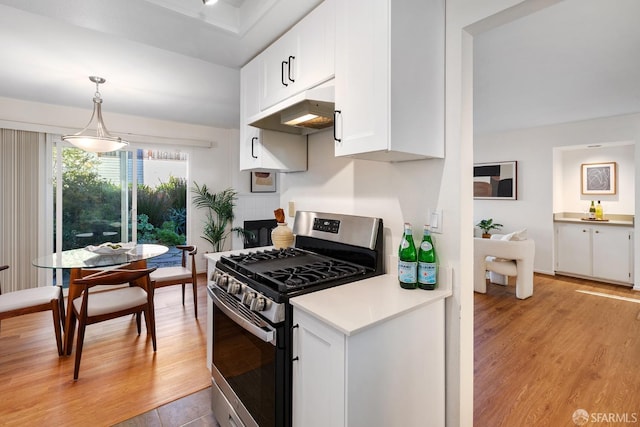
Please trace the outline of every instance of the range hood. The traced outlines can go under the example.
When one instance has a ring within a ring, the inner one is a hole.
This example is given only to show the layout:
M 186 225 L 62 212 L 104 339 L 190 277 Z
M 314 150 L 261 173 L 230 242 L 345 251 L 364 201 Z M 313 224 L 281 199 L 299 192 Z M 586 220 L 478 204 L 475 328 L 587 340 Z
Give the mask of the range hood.
M 297 94 L 271 107 L 248 119 L 249 125 L 262 129 L 270 130 L 303 135 L 319 131 L 333 126 L 334 106 L 334 91 L 333 80 L 324 84 Z

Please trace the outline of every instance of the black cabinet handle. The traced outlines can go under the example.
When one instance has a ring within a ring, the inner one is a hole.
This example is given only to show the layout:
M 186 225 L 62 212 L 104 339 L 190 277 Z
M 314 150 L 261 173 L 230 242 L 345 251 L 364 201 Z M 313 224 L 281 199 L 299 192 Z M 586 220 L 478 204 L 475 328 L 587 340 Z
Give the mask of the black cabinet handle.
M 289 81 L 294 82 L 296 81 L 291 77 L 291 70 L 293 67 L 293 61 L 295 58 L 295 56 L 289 56 L 288 61 L 288 76 Z
M 251 157 L 256 159 L 259 157 L 254 154 L 254 146 L 255 140 L 256 142 L 258 138 L 256 137 L 252 137 L 251 142 Z
M 281 66 L 281 81 L 282 85 L 287 86 L 289 85 L 285 82 L 285 76 L 284 69 L 285 65 L 289 65 L 287 61 L 282 61 Z M 288 72 L 287 73 L 288 75 Z
M 333 136 L 335 141 L 337 142 L 341 142 L 343 140 L 342 139 L 337 137 L 337 116 L 340 115 L 341 115 L 341 110 L 335 110 L 334 113 L 334 121 Z

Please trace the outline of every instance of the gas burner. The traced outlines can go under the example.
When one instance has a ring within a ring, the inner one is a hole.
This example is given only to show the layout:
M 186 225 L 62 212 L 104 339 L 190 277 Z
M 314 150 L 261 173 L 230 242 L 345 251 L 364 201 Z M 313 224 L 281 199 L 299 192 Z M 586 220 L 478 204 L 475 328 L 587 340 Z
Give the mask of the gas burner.
M 266 271 L 262 273 L 267 279 L 275 283 L 281 291 L 286 291 L 323 283 L 339 279 L 365 274 L 366 268 L 353 264 L 349 264 L 336 260 L 329 260 L 321 261 L 308 264 L 284 268 L 272 271 Z

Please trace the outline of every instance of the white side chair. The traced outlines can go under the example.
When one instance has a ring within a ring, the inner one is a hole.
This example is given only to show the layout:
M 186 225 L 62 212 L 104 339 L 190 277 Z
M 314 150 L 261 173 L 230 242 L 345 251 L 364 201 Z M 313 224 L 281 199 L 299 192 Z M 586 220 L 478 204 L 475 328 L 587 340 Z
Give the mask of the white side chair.
M 523 240 L 509 240 L 501 235 L 493 235 L 491 239 L 474 238 L 474 291 L 481 293 L 486 293 L 486 272 L 489 271 L 491 282 L 507 286 L 509 276 L 516 276 L 516 298 L 525 299 L 533 295 L 533 271 L 535 251 L 535 242 L 529 239 Z
M 53 315 L 53 323 L 55 336 L 59 355 L 63 356 L 62 331 L 65 310 L 62 289 L 60 286 L 46 286 L 19 290 L 2 294 L 0 288 L 0 320 L 6 319 L 27 314 L 51 310 Z M 0 271 L 7 269 L 9 266 L 0 266 Z
M 195 260 L 195 256 L 197 253 L 197 247 L 194 245 L 177 245 L 176 248 L 182 250 L 181 262 L 181 266 L 164 267 L 160 267 L 150 274 L 150 278 L 154 285 L 154 289 L 166 286 L 175 285 L 182 285 L 182 305 L 185 306 L 185 285 L 191 282 L 193 296 L 194 310 L 194 314 L 197 319 L 198 315 L 197 290 L 197 274 Z M 187 258 L 190 258 L 190 269 L 187 265 Z

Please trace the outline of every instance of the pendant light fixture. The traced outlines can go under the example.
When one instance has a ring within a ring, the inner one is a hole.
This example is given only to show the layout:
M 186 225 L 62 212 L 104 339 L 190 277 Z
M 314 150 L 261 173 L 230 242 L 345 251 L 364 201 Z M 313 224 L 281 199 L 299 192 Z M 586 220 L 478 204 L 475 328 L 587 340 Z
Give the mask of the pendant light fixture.
M 78 133 L 71 135 L 62 136 L 62 140 L 69 142 L 81 149 L 90 152 L 108 152 L 118 150 L 129 144 L 120 137 L 111 135 L 104 124 L 101 111 L 102 98 L 99 92 L 99 85 L 106 81 L 103 77 L 91 76 L 88 79 L 96 84 L 96 90 L 93 100 L 94 106 L 92 115 L 90 120 L 86 127 Z

